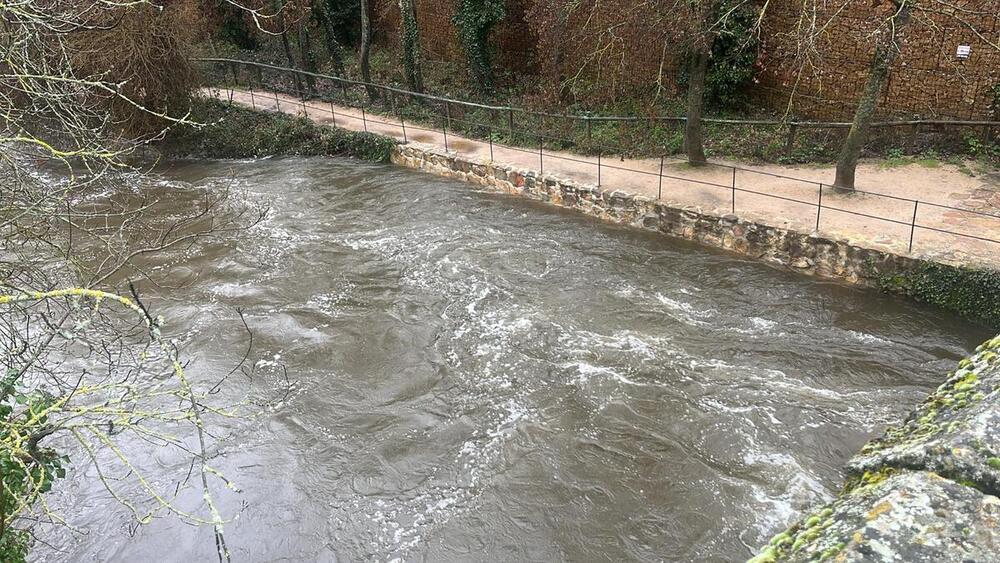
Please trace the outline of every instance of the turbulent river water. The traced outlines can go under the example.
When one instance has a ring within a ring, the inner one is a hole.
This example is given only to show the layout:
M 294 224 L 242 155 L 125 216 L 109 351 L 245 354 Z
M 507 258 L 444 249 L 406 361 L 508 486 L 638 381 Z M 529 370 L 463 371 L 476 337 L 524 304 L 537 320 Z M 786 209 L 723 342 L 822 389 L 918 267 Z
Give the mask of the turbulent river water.
M 253 332 L 258 374 L 287 372 L 293 391 L 275 411 L 232 429 L 213 462 L 243 491 L 224 498 L 222 512 L 239 517 L 225 528 L 235 561 L 732 561 L 744 558 L 798 513 L 836 493 L 844 461 L 887 423 L 898 419 L 940 381 L 956 359 L 989 334 L 946 314 L 874 292 L 810 279 L 650 233 L 603 224 L 575 214 L 416 172 L 346 160 L 314 158 L 170 163 L 150 191 L 162 198 L 190 199 L 202 191 L 236 187 L 271 202 L 268 220 L 226 242 L 176 251 L 153 268 L 173 282 L 146 289 L 148 297 L 181 340 L 193 374 L 224 370 L 239 358 L 247 342 L 234 308 L 241 307 Z M 214 558 L 211 531 L 164 518 L 135 531 L 115 501 L 78 481 L 58 492 L 70 521 L 81 533 L 60 533 L 36 552 L 52 560 L 188 561 Z M 179 469 L 165 462 L 155 481 L 168 484 Z

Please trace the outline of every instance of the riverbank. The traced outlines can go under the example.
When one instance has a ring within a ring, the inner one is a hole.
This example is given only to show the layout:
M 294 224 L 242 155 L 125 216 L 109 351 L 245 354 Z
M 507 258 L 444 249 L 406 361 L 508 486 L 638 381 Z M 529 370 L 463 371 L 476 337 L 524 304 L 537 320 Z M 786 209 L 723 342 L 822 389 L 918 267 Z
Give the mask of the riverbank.
M 1000 336 L 981 344 L 974 355 L 961 361 L 943 384 L 902 422 L 887 429 L 882 437 L 868 443 L 847 465 L 848 478 L 840 496 L 775 536 L 751 562 L 836 560 L 841 561 L 994 561 L 1000 540 L 1000 432 Z
M 176 158 L 257 158 L 281 155 L 310 156 L 347 156 L 375 162 L 389 162 L 397 142 L 384 136 L 338 128 L 326 127 L 304 118 L 278 112 L 266 113 L 238 106 L 230 106 L 220 101 L 206 98 L 194 98 L 189 119 L 201 126 L 181 125 L 171 129 L 157 148 L 164 156 Z
M 765 196 L 795 195 L 801 186 L 773 174 L 744 174 L 759 182 L 760 195 L 740 193 L 737 214 L 720 197 L 718 191 L 698 178 L 713 171 L 685 170 L 690 176 L 665 180 L 626 170 L 617 161 L 595 179 L 586 157 L 549 155 L 547 161 L 521 150 L 412 128 L 371 116 L 356 115 L 351 110 L 317 102 L 305 102 L 278 95 L 235 91 L 232 105 L 277 111 L 270 113 L 301 114 L 319 125 L 333 125 L 350 130 L 356 128 L 408 143 L 393 150 L 394 162 L 487 185 L 514 194 L 540 199 L 613 221 L 627 223 L 744 254 L 806 274 L 835 279 L 897 293 L 950 310 L 991 327 L 1000 327 L 1000 277 L 995 272 L 1000 253 L 993 243 L 942 235 L 935 226 L 983 230 L 981 219 L 946 214 L 931 218 L 943 223 L 926 224 L 911 252 L 906 252 L 906 234 L 885 229 L 886 222 L 864 219 L 876 204 L 869 198 L 845 195 L 833 200 L 838 209 L 857 208 L 859 215 L 842 213 L 825 219 L 821 230 L 814 229 L 815 209 L 811 223 L 803 220 L 800 205 Z M 228 94 L 217 90 L 209 93 L 227 100 Z M 626 163 L 638 167 L 652 164 L 637 161 Z

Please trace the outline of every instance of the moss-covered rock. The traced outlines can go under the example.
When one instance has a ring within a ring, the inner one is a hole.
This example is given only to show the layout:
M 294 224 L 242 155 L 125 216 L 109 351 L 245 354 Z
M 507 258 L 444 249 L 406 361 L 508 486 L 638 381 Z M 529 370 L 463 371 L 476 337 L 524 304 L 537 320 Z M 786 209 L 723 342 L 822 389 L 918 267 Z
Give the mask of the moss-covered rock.
M 307 119 L 275 112 L 257 111 L 235 105 L 231 106 L 219 100 L 199 98 L 194 101 L 191 118 L 203 126 L 179 126 L 171 131 L 159 145 L 160 150 L 168 155 L 207 158 L 254 158 L 279 155 L 330 156 L 348 156 L 376 162 L 388 162 L 396 143 L 392 139 L 374 134 L 350 131 L 319 125 Z
M 996 525 L 1000 515 L 1000 499 L 928 472 L 889 472 L 851 490 L 808 518 L 776 536 L 750 562 L 757 563 L 784 561 L 828 561 L 847 562 L 874 561 L 896 562 L 996 561 L 996 547 L 1000 545 L 1000 528 Z
M 997 561 L 1000 544 L 1000 399 L 1000 335 L 980 345 L 973 356 L 960 361 L 955 372 L 901 423 L 887 429 L 882 437 L 871 441 L 848 464 L 848 479 L 841 495 L 828 505 L 807 516 L 773 538 L 751 561 L 758 563 L 782 561 Z
M 848 470 L 856 475 L 886 467 L 933 471 L 943 476 L 975 487 L 989 494 L 1000 495 L 1000 464 L 991 461 L 1000 457 L 1000 336 L 981 345 L 973 356 L 959 362 L 957 370 L 902 423 L 887 429 L 883 437 L 868 443 L 848 465 Z

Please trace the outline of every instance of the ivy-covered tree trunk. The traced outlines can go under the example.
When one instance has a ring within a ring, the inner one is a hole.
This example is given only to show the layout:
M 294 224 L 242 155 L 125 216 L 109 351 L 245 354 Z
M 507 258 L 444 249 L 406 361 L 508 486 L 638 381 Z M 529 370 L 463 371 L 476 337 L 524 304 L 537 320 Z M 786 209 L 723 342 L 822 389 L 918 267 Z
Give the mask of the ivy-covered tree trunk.
M 280 38 L 283 50 L 290 68 L 297 68 L 298 66 L 295 60 L 288 37 L 288 26 L 284 16 L 285 12 L 285 4 L 284 0 L 279 0 L 277 4 L 282 14 L 281 22 Z M 298 73 L 292 73 L 296 91 L 297 94 L 301 97 L 303 93 L 302 83 Z
M 490 48 L 488 40 L 491 29 L 504 18 L 505 13 L 503 0 L 458 0 L 452 21 L 458 32 L 458 36 L 466 55 L 468 69 L 473 86 L 483 94 L 490 94 L 493 89 L 493 77 Z
M 323 31 L 324 42 L 330 59 L 331 67 L 334 73 L 339 76 L 344 75 L 344 70 L 343 50 L 336 36 L 336 31 L 332 20 L 328 11 L 328 4 L 327 0 L 319 0 L 313 4 L 313 12 Z
M 902 27 L 909 21 L 910 9 L 908 2 L 902 5 L 894 2 L 898 9 L 886 24 L 886 36 L 876 41 L 876 46 L 868 77 L 859 99 L 853 122 L 838 158 L 834 183 L 835 189 L 843 191 L 853 191 L 855 187 L 855 176 L 858 161 L 867 138 L 878 103 L 878 98 L 888 79 L 890 68 L 898 53 L 897 35 Z
M 299 19 L 298 26 L 297 39 L 301 57 L 305 71 L 312 73 L 318 72 L 316 55 L 312 47 L 308 26 L 307 18 L 303 17 Z M 316 96 L 316 83 L 314 75 L 305 74 L 305 81 L 308 87 L 308 91 L 311 96 Z
M 371 32 L 370 16 L 368 0 L 360 0 L 361 24 L 360 63 L 361 76 L 363 81 L 367 83 L 371 83 L 370 62 Z M 370 86 L 366 86 L 366 90 L 370 101 L 374 103 L 377 99 L 377 90 Z
M 688 161 L 691 165 L 702 165 L 707 163 L 703 145 L 702 116 L 705 94 L 705 85 L 710 57 L 710 45 L 699 45 L 694 49 L 690 63 L 687 108 L 684 138 L 684 146 Z
M 405 77 L 410 90 L 417 92 L 423 92 L 423 86 L 421 69 L 419 32 L 417 24 L 414 0 L 398 0 L 401 19 L 401 41 L 403 65 Z

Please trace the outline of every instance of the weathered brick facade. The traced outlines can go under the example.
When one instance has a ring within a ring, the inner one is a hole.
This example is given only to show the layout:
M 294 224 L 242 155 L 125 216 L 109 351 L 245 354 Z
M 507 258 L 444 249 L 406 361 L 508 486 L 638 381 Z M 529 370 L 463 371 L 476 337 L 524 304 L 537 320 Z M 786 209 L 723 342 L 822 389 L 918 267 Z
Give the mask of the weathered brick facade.
M 626 95 L 649 97 L 661 87 L 669 92 L 676 88 L 676 38 L 670 36 L 669 15 L 634 9 L 636 2 L 584 0 L 568 20 L 560 21 L 553 1 L 531 0 L 508 0 L 508 16 L 495 32 L 498 65 L 506 69 L 537 74 L 543 87 L 555 94 L 561 81 L 578 77 L 573 89 L 561 91 L 564 99 L 575 93 L 591 101 Z M 883 114 L 904 117 L 947 117 L 969 119 L 1000 119 L 1000 108 L 993 108 L 1000 83 L 1000 52 L 986 41 L 1000 45 L 1000 9 L 999 0 L 964 0 L 978 13 L 968 18 L 976 31 L 947 17 L 915 17 L 903 33 L 903 50 L 895 63 L 880 106 Z M 793 91 L 793 114 L 828 120 L 849 119 L 866 76 L 873 49 L 870 29 L 883 8 L 869 0 L 852 0 L 836 19 L 818 50 L 822 63 L 799 73 L 781 32 L 794 29 L 802 3 L 794 0 L 771 0 L 764 26 L 758 81 L 750 94 L 774 110 L 784 110 Z M 464 59 L 450 21 L 456 0 L 415 0 L 423 50 L 429 59 L 460 62 Z M 395 0 L 383 0 L 376 5 L 375 24 L 383 42 L 390 42 L 398 27 L 398 9 Z M 968 45 L 972 51 L 966 60 L 956 57 L 958 45 Z

